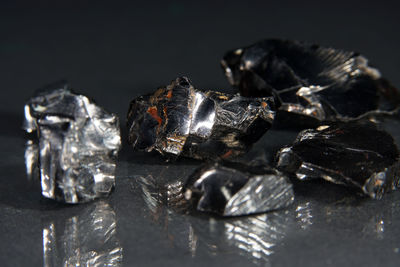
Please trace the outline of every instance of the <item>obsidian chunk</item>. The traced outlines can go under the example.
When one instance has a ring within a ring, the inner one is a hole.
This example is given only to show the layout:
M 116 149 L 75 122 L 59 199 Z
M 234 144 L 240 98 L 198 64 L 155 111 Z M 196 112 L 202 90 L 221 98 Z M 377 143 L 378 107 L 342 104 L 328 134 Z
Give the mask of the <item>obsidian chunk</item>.
M 284 117 L 312 119 L 318 121 L 333 121 L 357 119 L 375 113 L 390 113 L 398 107 L 400 98 L 397 90 L 386 80 L 382 78 L 380 72 L 376 69 L 368 66 L 368 60 L 363 56 L 355 52 L 349 52 L 296 41 L 267 39 L 246 47 L 227 52 L 221 62 L 222 66 L 229 81 L 233 86 L 237 87 L 242 95 L 248 97 L 257 97 L 274 96 L 279 107 L 278 117 Z
M 293 145 L 281 149 L 277 156 L 277 167 L 282 171 L 292 174 L 300 180 L 305 180 L 321 178 L 331 182 L 352 187 L 363 193 L 368 195 L 373 198 L 381 198 L 385 192 L 397 189 L 399 186 L 400 169 L 399 158 L 399 152 L 391 135 L 384 131 L 377 129 L 376 125 L 371 123 L 338 123 L 320 126 L 316 129 L 310 129 L 302 131 L 298 136 Z
M 271 127 L 275 114 L 275 105 L 272 97 L 258 98 L 249 98 L 236 95 L 229 95 L 211 91 L 205 92 L 194 89 L 188 78 L 182 77 L 177 79 L 167 86 L 159 89 L 153 94 L 139 97 L 131 102 L 128 114 L 128 123 L 129 135 L 128 140 L 135 150 L 157 151 L 164 155 L 183 156 L 201 159 L 208 158 L 228 158 L 245 152 Z
M 266 168 L 258 168 L 240 163 L 226 162 L 206 164 L 195 171 L 189 178 L 183 188 L 184 196 L 198 211 L 215 213 L 224 216 L 238 216 L 264 212 L 286 207 L 293 202 L 294 198 L 292 186 L 286 176 L 275 170 Z

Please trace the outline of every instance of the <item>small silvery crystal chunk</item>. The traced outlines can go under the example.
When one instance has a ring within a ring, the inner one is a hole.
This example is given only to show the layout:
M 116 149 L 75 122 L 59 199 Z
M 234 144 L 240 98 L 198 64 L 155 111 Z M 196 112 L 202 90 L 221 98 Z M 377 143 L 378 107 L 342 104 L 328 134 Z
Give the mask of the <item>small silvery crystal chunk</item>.
M 273 98 L 269 97 L 261 98 L 248 98 L 237 95 L 229 95 L 211 91 L 204 92 L 194 89 L 188 78 L 182 77 L 177 79 L 167 86 L 159 89 L 154 94 L 138 97 L 131 102 L 128 114 L 129 143 L 133 145 L 134 149 L 149 151 L 156 150 L 162 154 L 177 155 L 201 159 L 222 157 L 227 158 L 244 152 L 270 128 L 275 115 Z
M 341 123 L 339 124 L 325 125 L 321 126 L 316 129 L 310 129 L 302 131 L 298 136 L 293 145 L 281 149 L 277 156 L 277 165 L 278 169 L 292 174 L 301 180 L 306 180 L 318 178 L 322 178 L 330 182 L 341 184 L 357 189 L 372 198 L 381 198 L 385 192 L 397 189 L 399 186 L 400 168 L 399 159 L 399 152 L 392 137 L 384 131 L 377 129 L 376 125 L 369 123 Z
M 391 114 L 399 105 L 399 93 L 389 82 L 382 78 L 378 70 L 368 66 L 368 60 L 360 54 L 294 41 L 271 39 L 267 39 L 246 47 L 227 52 L 221 63 L 229 82 L 240 90 L 241 95 L 251 97 L 275 96 L 279 111 L 278 118 L 294 117 L 297 119 L 301 118 L 305 120 L 326 121 L 349 120 L 375 114 Z
M 260 168 L 256 168 L 239 163 L 223 162 L 206 165 L 198 169 L 188 179 L 183 189 L 185 198 L 193 204 L 198 211 L 215 213 L 224 216 L 239 216 L 270 211 L 286 207 L 293 202 L 294 196 L 292 186 L 287 177 L 275 170 Z
M 89 100 L 86 96 L 74 94 L 65 85 L 60 88 L 39 93 L 29 100 L 25 107 L 25 117 L 24 128 L 28 133 L 37 132 L 39 148 L 39 170 L 41 179 L 42 195 L 49 198 L 68 203 L 86 202 L 99 197 L 107 196 L 113 189 L 115 182 L 116 159 L 121 143 L 118 117 L 114 114 L 109 113 Z

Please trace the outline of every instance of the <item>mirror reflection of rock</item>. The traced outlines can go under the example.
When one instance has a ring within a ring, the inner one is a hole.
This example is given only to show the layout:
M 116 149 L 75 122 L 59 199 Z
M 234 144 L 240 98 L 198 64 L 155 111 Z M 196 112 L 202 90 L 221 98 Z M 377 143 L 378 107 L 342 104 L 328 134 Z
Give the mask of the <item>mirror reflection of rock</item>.
M 110 205 L 104 201 L 99 201 L 81 209 L 76 216 L 65 218 L 61 215 L 56 217 L 52 216 L 53 219 L 45 223 L 43 229 L 43 266 L 47 267 L 54 266 L 108 266 L 113 267 L 122 266 L 123 250 L 117 237 L 116 232 L 116 214 Z M 62 213 L 62 209 L 56 212 Z
M 38 166 L 38 161 L 39 149 L 37 143 L 33 142 L 32 140 L 28 140 L 25 145 L 25 152 L 24 156 L 25 162 L 26 172 L 28 181 L 32 181 L 36 179 L 39 179 Z
M 249 258 L 256 264 L 262 264 L 269 263 L 270 257 L 274 252 L 274 248 L 284 239 L 288 221 L 290 220 L 290 213 L 286 210 L 280 211 L 263 214 L 238 219 L 234 219 L 224 222 L 225 228 L 225 238 L 230 245 L 239 249 L 240 254 Z
M 315 229 L 330 229 L 333 231 L 339 231 L 342 229 L 352 229 L 351 234 L 357 235 L 360 239 L 383 240 L 385 237 L 386 228 L 393 227 L 392 222 L 393 214 L 395 213 L 394 209 L 383 209 L 378 212 L 372 213 L 368 212 L 369 207 L 376 205 L 382 205 L 382 203 L 371 202 L 367 199 L 352 195 L 350 191 L 347 196 L 338 199 L 323 205 L 319 204 L 320 198 L 316 201 L 301 200 L 296 203 L 296 207 L 294 211 L 297 225 L 302 231 L 315 231 Z M 391 195 L 389 194 L 386 200 L 389 204 Z
M 299 203 L 296 208 L 296 220 L 301 229 L 305 230 L 309 228 L 313 223 L 313 216 L 312 212 L 311 203 L 309 202 L 305 202 L 303 203 Z

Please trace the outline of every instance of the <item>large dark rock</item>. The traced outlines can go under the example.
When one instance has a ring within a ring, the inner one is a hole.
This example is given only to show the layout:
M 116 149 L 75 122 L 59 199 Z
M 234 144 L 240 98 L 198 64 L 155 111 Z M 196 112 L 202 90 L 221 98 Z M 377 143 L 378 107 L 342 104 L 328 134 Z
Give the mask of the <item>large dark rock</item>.
M 142 150 L 149 151 L 156 150 L 162 154 L 176 156 L 180 155 L 199 159 L 210 158 L 228 158 L 246 152 L 252 144 L 258 140 L 271 126 L 275 113 L 273 97 L 257 98 L 248 98 L 237 95 L 229 95 L 211 91 L 203 92 L 195 89 L 187 78 L 183 77 L 175 80 L 168 86 L 159 89 L 154 94 L 138 97 L 131 102 L 128 115 L 129 142 L 135 150 Z
M 381 198 L 385 192 L 397 189 L 399 185 L 400 174 L 399 153 L 392 137 L 384 131 L 377 129 L 376 125 L 369 123 L 341 123 L 321 126 L 316 129 L 310 129 L 302 131 L 298 136 L 293 145 L 281 149 L 277 156 L 277 167 L 282 171 L 292 174 L 300 180 L 305 180 L 321 178 L 334 183 L 341 184 L 352 187 L 363 193 L 368 195 L 373 198 Z
M 282 118 L 286 123 L 285 127 L 292 122 L 300 119 L 304 120 L 303 124 L 318 123 L 322 121 L 350 120 L 376 114 L 389 114 L 398 107 L 400 97 L 398 91 L 386 80 L 382 78 L 380 72 L 367 64 L 368 60 L 360 54 L 294 41 L 268 39 L 249 46 L 227 52 L 221 63 L 229 82 L 240 90 L 241 95 L 248 97 L 257 97 L 274 96 L 279 107 L 278 119 Z

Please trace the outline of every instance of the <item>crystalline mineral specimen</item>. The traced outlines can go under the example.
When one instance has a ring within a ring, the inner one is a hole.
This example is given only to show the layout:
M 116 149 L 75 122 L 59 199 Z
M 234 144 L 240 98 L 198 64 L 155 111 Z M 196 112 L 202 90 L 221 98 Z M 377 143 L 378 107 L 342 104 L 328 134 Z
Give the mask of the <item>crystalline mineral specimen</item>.
M 207 212 L 216 213 L 223 216 L 238 216 L 264 212 L 286 207 L 292 203 L 294 199 L 292 186 L 287 177 L 275 170 L 261 169 L 239 163 L 226 162 L 220 163 L 207 164 L 195 171 L 189 178 L 184 186 L 184 195 L 187 200 L 193 203 L 197 210 Z
M 279 118 L 282 114 L 298 116 L 296 118 L 312 119 L 318 121 L 333 121 L 354 119 L 372 114 L 389 113 L 398 106 L 400 97 L 396 89 L 389 82 L 382 78 L 378 70 L 369 66 L 365 57 L 354 52 L 348 52 L 295 41 L 268 39 L 250 46 L 230 51 L 224 57 L 221 63 L 229 82 L 240 90 L 241 94 L 248 97 L 275 96 L 276 103 L 279 107 Z
M 328 181 L 353 187 L 373 198 L 381 198 L 385 192 L 397 189 L 399 185 L 400 172 L 399 153 L 392 137 L 384 131 L 380 130 L 372 123 L 338 123 L 334 124 L 321 126 L 316 129 L 310 129 L 302 131 L 298 136 L 292 146 L 286 147 L 281 149 L 277 156 L 277 163 L 278 169 L 295 175 L 298 179 L 303 180 L 318 178 L 322 178 Z
M 134 149 L 149 151 L 156 150 L 162 154 L 177 155 L 202 159 L 220 157 L 227 158 L 244 152 L 270 128 L 275 115 L 273 98 L 269 97 L 261 98 L 248 98 L 235 95 L 228 95 L 211 91 L 203 92 L 195 89 L 187 78 L 181 77 L 172 82 L 169 86 L 157 90 L 154 94 L 138 97 L 131 102 L 128 114 L 129 143 L 133 145 Z
M 86 202 L 98 197 L 107 196 L 113 189 L 115 182 L 116 157 L 121 144 L 118 116 L 107 112 L 93 103 L 85 96 L 75 94 L 68 89 L 65 84 L 59 88 L 39 93 L 28 101 L 25 107 L 25 118 L 24 129 L 30 133 L 37 131 L 39 147 L 39 169 L 41 178 L 42 196 L 68 203 Z

